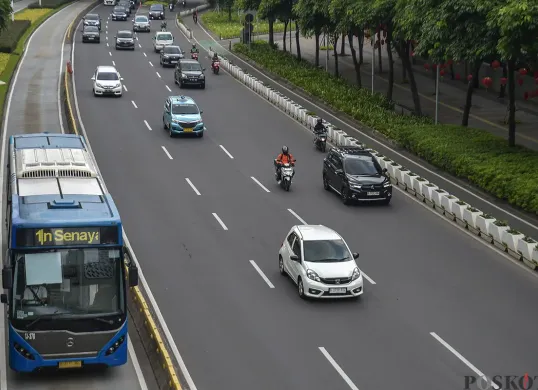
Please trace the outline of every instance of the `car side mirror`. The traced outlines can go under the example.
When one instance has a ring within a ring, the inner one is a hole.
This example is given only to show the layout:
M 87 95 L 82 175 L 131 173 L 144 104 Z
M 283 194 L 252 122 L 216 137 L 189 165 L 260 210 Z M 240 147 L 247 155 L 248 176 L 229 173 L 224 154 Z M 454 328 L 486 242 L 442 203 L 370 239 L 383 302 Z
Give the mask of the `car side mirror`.
M 129 285 L 130 287 L 134 287 L 138 285 L 139 281 L 139 276 L 138 269 L 135 265 L 131 265 L 129 268 Z
M 359 257 L 359 253 L 354 253 L 352 254 L 354 259 L 360 258 Z
M 132 22 L 134 22 L 134 19 L 132 19 Z
M 296 255 L 291 255 L 290 258 L 292 261 L 296 261 L 297 262 L 299 261 L 299 257 Z
M 95 81 L 95 77 L 94 75 L 91 79 L 91 80 Z
M 3 289 L 8 289 L 8 290 L 12 288 L 13 281 L 12 278 L 12 268 L 10 267 L 4 267 L 2 271 L 2 283 Z
M 200 114 L 204 113 L 203 112 L 203 110 L 200 110 Z
M 388 172 L 387 168 L 383 168 L 382 171 L 383 174 L 386 174 Z
M 122 77 L 120 77 L 120 81 L 124 81 L 124 78 Z
M 341 169 L 337 169 L 336 168 L 335 173 L 340 176 L 344 174 L 343 170 Z
M 206 68 L 202 68 L 202 71 L 205 72 L 206 70 Z

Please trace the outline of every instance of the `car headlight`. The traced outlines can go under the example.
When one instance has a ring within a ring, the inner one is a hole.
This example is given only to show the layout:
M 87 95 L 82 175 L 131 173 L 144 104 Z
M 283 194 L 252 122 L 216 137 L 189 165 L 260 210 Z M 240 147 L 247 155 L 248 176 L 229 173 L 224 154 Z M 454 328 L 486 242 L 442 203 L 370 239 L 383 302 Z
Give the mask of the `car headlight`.
M 352 277 L 352 281 L 353 281 L 359 278 L 361 274 L 360 275 L 360 271 L 357 267 L 353 270 Z
M 319 282 L 321 281 L 320 277 L 317 274 L 317 273 L 309 269 L 308 271 L 307 269 L 307 277 L 312 280 Z
M 84 21 L 84 25 L 88 25 L 90 23 L 88 21 Z
M 115 88 L 121 87 L 121 85 L 122 84 L 118 83 L 114 85 L 114 89 Z
M 353 184 L 352 183 L 351 188 L 360 190 L 362 187 L 362 185 Z
M 205 76 L 204 74 L 200 74 L 199 77 L 200 78 L 202 79 L 206 77 Z
M 179 120 L 173 119 L 172 122 L 176 124 L 179 124 L 181 122 Z
M 186 75 L 182 73 L 181 76 L 183 78 L 187 78 L 187 76 Z
M 170 57 L 168 55 L 164 54 L 163 53 L 163 58 L 169 59 L 168 58 Z
M 387 182 L 385 183 L 384 183 L 383 187 L 385 188 L 392 187 L 392 186 L 391 182 Z
M 102 85 L 98 83 L 96 83 L 96 86 L 99 88 L 103 88 L 103 85 Z

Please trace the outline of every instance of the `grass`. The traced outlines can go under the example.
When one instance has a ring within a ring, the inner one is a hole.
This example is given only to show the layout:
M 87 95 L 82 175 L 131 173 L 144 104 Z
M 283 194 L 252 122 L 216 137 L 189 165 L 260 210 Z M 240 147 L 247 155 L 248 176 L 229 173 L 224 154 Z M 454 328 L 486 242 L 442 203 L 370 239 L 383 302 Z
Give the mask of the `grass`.
M 328 45 L 330 46 L 320 46 L 319 50 L 323 50 L 321 51 L 328 50 L 334 50 L 334 46 L 332 45 Z
M 30 21 L 32 25 L 38 20 L 44 16 L 48 15 L 52 10 L 53 9 L 47 8 L 42 8 L 40 9 L 26 9 L 19 12 L 15 14 L 15 19 L 18 20 L 28 20 Z
M 214 11 L 209 11 L 202 14 L 201 17 L 202 22 L 214 33 L 223 39 L 228 39 L 240 37 L 243 26 L 237 11 L 232 11 L 232 22 L 229 21 L 227 11 L 222 11 L 218 12 Z M 254 28 L 253 32 L 255 35 L 264 34 L 268 34 L 269 30 L 269 24 L 265 21 L 254 22 Z M 276 33 L 284 31 L 284 24 L 279 22 L 274 22 L 274 32 Z
M 159 1 L 152 0 L 144 2 L 143 1 L 142 5 L 147 6 L 149 6 L 157 4 L 161 4 L 167 6 L 168 6 L 169 3 L 165 1 Z
M 10 54 L 6 53 L 0 53 L 0 75 L 2 74 L 7 65 L 10 58 Z

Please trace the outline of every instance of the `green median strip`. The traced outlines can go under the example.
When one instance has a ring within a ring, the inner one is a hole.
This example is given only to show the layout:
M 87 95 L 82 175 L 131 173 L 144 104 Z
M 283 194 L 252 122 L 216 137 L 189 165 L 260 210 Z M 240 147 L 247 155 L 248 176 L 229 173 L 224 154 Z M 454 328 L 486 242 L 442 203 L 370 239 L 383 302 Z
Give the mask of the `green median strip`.
M 506 141 L 483 130 L 451 125 L 434 125 L 430 118 L 399 115 L 393 111 L 393 104 L 380 94 L 371 95 L 371 91 L 357 88 L 343 79 L 339 79 L 303 60 L 299 62 L 296 58 L 288 53 L 272 49 L 267 42 L 257 41 L 249 47 L 238 42 L 232 49 L 235 53 L 249 58 L 265 69 L 288 81 L 333 108 L 347 114 L 367 126 L 398 142 L 404 148 L 437 167 L 470 183 L 499 199 L 507 201 L 512 205 L 533 214 L 538 214 L 538 152 L 521 147 L 508 148 Z
M 233 10 L 231 16 L 231 21 L 227 11 L 212 11 L 204 12 L 201 16 L 201 22 L 221 39 L 231 39 L 240 37 L 243 26 L 238 15 L 236 10 Z M 265 21 L 253 22 L 254 27 L 253 34 L 258 35 L 268 34 L 269 30 L 269 24 Z M 274 22 L 274 33 L 284 32 L 284 24 L 279 22 Z

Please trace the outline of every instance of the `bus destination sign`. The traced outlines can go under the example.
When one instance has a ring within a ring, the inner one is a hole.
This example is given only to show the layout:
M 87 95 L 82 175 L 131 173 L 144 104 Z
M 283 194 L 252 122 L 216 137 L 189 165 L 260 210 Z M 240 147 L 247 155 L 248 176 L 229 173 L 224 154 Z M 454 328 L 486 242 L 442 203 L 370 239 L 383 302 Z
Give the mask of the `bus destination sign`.
M 62 228 L 22 228 L 16 230 L 16 242 L 18 247 L 35 247 L 58 246 L 69 246 L 114 244 L 118 244 L 118 231 L 117 227 L 66 227 Z

